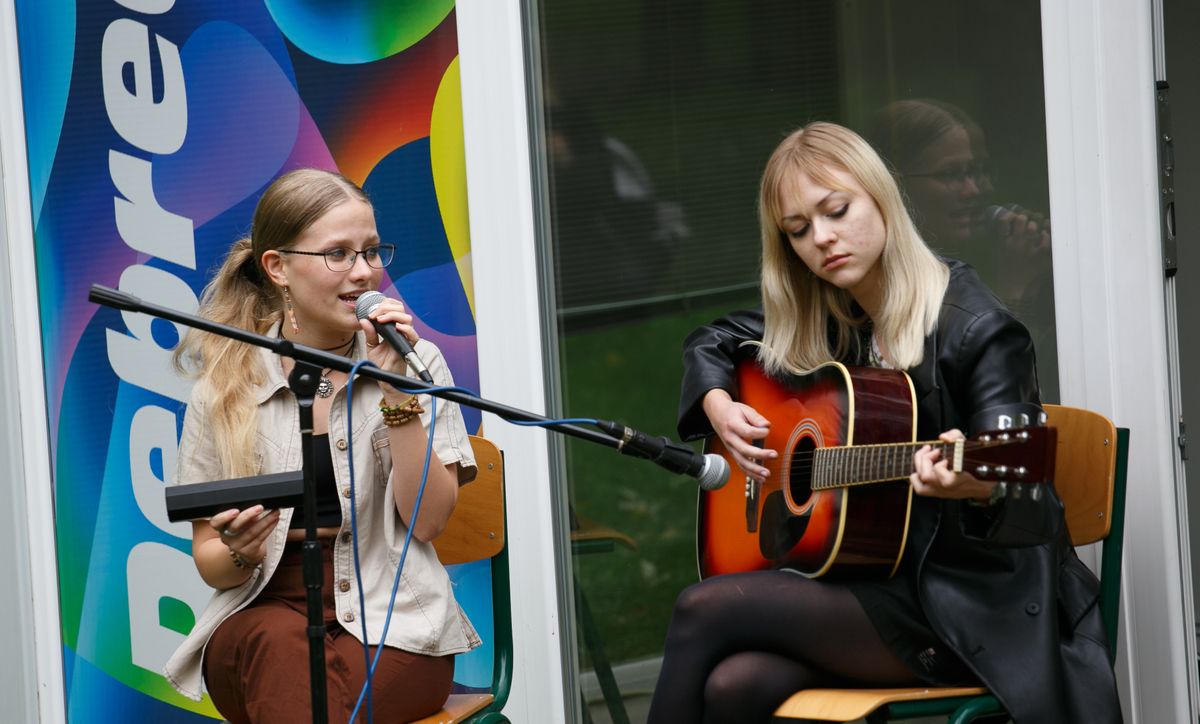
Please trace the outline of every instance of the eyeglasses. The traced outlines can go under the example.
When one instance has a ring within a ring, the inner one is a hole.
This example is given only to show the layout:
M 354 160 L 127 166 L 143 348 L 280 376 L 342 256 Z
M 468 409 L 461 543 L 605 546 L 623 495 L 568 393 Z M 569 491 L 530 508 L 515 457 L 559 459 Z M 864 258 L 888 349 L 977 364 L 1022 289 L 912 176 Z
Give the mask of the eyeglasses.
M 936 172 L 902 174 L 907 178 L 930 178 L 948 188 L 958 190 L 964 187 L 969 179 L 979 186 L 991 181 L 991 171 L 981 164 L 970 164 L 962 168 Z
M 313 252 L 283 249 L 278 249 L 278 253 L 323 257 L 326 265 L 331 271 L 344 272 L 352 269 L 360 254 L 369 267 L 383 269 L 391 262 L 396 247 L 391 244 L 381 244 L 357 251 L 340 247 L 320 252 Z

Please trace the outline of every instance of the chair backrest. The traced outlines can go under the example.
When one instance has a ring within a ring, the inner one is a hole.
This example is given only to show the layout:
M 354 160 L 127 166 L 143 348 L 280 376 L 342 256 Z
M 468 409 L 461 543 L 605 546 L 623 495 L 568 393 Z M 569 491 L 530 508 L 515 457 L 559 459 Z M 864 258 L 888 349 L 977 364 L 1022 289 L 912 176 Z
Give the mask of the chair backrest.
M 497 723 L 510 721 L 501 713 L 510 692 L 513 670 L 512 654 L 511 605 L 506 535 L 503 455 L 496 445 L 485 438 L 472 435 L 470 440 L 477 465 L 476 479 L 460 487 L 456 507 L 446 527 L 433 543 L 443 566 L 491 559 L 492 646 L 493 654 L 491 695 L 465 694 L 452 695 L 442 711 L 421 720 L 419 724 L 455 722 Z
M 1049 404 L 1043 406 L 1048 416 L 1047 424 L 1057 428 L 1054 486 L 1065 507 L 1065 516 L 1072 543 L 1077 546 L 1103 540 L 1110 532 L 1117 451 L 1117 432 L 1114 424 L 1104 416 L 1086 409 Z
M 1058 428 L 1054 485 L 1064 505 L 1068 531 L 1074 545 L 1083 545 L 1104 540 L 1100 568 L 1100 609 L 1110 644 L 1111 658 L 1115 657 L 1120 597 L 1129 430 L 1117 427 L 1101 414 L 1079 408 L 1048 404 L 1044 408 L 1048 416 L 1047 424 Z
M 432 542 L 444 566 L 493 558 L 505 547 L 505 517 L 503 467 L 502 454 L 494 443 L 482 437 L 471 435 L 470 439 L 477 466 L 476 478 L 459 489 L 455 509 L 443 532 Z

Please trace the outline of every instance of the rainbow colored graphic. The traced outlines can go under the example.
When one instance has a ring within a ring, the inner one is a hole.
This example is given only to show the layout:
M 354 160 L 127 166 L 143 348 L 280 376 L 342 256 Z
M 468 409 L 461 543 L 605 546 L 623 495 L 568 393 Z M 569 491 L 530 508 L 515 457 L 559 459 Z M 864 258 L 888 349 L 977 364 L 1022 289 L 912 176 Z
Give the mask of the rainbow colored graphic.
M 168 373 L 167 359 L 181 331 L 165 320 L 146 323 L 87 301 L 90 284 L 105 284 L 190 313 L 212 269 L 233 239 L 246 230 L 258 195 L 280 173 L 307 166 L 338 170 L 365 187 L 376 208 L 381 237 L 400 248 L 382 292 L 402 298 L 416 317 L 418 331 L 443 349 L 460 386 L 478 389 L 455 17 L 453 0 L 299 0 L 152 2 L 75 3 L 64 0 L 16 0 L 54 475 L 61 612 L 68 720 L 72 722 L 193 722 L 218 717 L 208 699 L 198 704 L 177 695 L 160 674 L 161 665 L 192 626 L 209 593 L 190 564 L 190 526 L 166 522 L 161 490 L 172 474 L 187 385 Z M 456 684 L 464 690 L 487 689 L 492 675 L 489 569 L 478 564 L 452 569 L 457 593 L 486 645 L 457 659 Z M 135 195 L 144 214 L 121 221 Z M 480 413 L 464 408 L 469 430 L 479 430 Z

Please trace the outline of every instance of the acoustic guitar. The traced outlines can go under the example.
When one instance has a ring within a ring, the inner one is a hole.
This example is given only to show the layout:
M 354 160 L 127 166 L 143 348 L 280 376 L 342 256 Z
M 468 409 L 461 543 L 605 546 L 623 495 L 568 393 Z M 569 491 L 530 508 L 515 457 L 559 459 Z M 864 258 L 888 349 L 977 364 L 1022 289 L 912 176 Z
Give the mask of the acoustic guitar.
M 725 573 L 787 567 L 810 577 L 887 578 L 896 571 L 904 551 L 911 508 L 910 477 L 915 451 L 927 444 L 940 449 L 954 471 L 966 471 L 983 480 L 1036 485 L 1050 480 L 1054 470 L 1055 428 L 1041 426 L 1000 429 L 952 443 L 916 441 L 916 408 L 912 380 L 902 371 L 827 363 L 805 374 L 780 381 L 767 376 L 754 361 L 742 361 L 737 368 L 739 400 L 757 410 L 772 423 L 762 446 L 778 451 L 778 457 L 763 464 L 771 472 L 763 485 L 743 475 L 729 451 L 714 434 L 706 447 L 730 462 L 731 479 L 718 490 L 700 492 L 698 531 L 699 566 L 703 577 Z

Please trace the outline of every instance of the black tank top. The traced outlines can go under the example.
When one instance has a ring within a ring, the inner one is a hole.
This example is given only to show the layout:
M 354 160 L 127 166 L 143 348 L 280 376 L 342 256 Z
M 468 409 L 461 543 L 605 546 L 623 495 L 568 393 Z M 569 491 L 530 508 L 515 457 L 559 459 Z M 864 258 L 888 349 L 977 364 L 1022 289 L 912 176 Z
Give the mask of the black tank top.
M 314 477 L 316 484 L 316 526 L 338 528 L 342 523 L 342 516 L 330 448 L 327 434 L 313 435 L 313 455 Z M 305 528 L 303 504 L 296 506 L 290 524 L 290 529 L 301 529 Z

